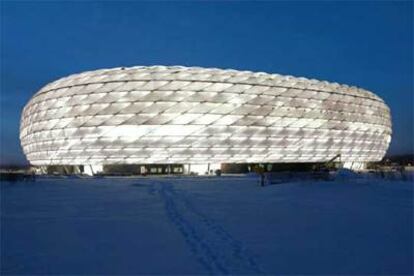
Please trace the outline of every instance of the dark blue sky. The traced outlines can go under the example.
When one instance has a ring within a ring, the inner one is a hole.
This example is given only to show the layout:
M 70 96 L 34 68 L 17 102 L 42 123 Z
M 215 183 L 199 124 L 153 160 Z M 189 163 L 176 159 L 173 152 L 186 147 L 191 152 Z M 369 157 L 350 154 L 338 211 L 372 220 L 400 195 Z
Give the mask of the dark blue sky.
M 20 111 L 33 94 L 45 84 L 65 75 L 93 69 L 138 65 L 179 65 L 242 69 L 301 76 L 359 86 L 372 91 L 384 99 L 391 109 L 393 117 L 393 138 L 389 154 L 413 153 L 413 5 L 411 1 L 401 2 L 240 2 L 117 2 L 1 2 L 1 121 L 0 136 L 1 148 L 0 163 L 21 163 L 26 161 L 18 142 Z

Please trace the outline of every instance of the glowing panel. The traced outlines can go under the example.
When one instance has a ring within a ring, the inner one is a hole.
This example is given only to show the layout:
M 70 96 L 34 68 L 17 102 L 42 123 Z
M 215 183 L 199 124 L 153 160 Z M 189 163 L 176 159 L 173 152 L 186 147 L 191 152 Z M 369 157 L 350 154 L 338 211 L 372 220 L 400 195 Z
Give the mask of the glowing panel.
M 242 71 L 173 66 L 129 67 L 86 72 L 69 76 L 48 84 L 33 96 L 22 112 L 20 131 L 21 144 L 28 159 L 33 165 L 88 165 L 91 172 L 106 164 L 169 163 L 208 164 L 247 162 L 315 162 L 326 161 L 340 153 L 342 161 L 349 167 L 357 167 L 363 162 L 380 160 L 385 154 L 391 140 L 391 122 L 389 109 L 382 99 L 370 92 L 356 87 L 290 76 Z M 202 167 L 199 172 L 205 172 L 206 168 Z

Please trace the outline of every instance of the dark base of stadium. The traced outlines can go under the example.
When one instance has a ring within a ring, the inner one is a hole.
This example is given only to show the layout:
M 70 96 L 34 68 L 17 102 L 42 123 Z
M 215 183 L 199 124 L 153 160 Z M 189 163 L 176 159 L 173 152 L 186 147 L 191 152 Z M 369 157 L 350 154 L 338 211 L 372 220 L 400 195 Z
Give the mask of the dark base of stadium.
M 191 165 L 186 167 L 184 164 L 132 164 L 124 165 L 103 165 L 102 171 L 93 174 L 100 175 L 126 176 L 139 175 L 192 175 L 197 174 L 191 171 Z M 256 171 L 258 167 L 261 167 L 264 172 L 281 172 L 285 171 L 294 172 L 302 172 L 319 171 L 323 169 L 331 169 L 335 168 L 335 165 L 328 168 L 325 163 L 243 163 L 239 164 L 231 163 L 222 163 L 221 166 L 220 173 L 231 174 L 242 174 Z M 85 174 L 85 166 L 81 165 L 77 166 L 73 165 L 54 165 L 46 167 L 45 173 L 51 175 L 62 175 Z M 205 172 L 206 175 L 217 174 L 216 171 L 211 170 Z

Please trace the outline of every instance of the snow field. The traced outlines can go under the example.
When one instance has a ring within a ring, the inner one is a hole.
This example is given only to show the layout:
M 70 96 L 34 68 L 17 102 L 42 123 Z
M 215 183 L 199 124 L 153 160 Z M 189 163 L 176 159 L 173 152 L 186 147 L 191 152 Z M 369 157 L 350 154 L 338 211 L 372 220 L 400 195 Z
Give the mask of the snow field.
M 255 177 L 172 177 L 168 178 L 126 178 L 70 179 L 40 178 L 35 182 L 1 183 L 1 271 L 2 275 L 13 274 L 375 274 L 413 274 L 413 183 L 375 179 L 361 179 L 345 181 L 306 181 L 260 187 Z

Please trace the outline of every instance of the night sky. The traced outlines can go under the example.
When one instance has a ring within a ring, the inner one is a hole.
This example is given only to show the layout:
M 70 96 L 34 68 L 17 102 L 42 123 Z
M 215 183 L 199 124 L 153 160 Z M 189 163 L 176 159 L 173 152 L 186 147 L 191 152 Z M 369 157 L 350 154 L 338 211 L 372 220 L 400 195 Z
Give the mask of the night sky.
M 66 75 L 94 69 L 140 65 L 180 65 L 239 69 L 300 76 L 358 86 L 372 91 L 384 99 L 391 109 L 393 124 L 393 135 L 389 154 L 413 153 L 413 5 L 412 1 L 388 2 L 333 2 L 329 1 L 317 2 L 121 2 L 7 2 L 1 1 L 1 75 L 0 120 L 1 164 L 22 164 L 26 162 L 19 143 L 19 124 L 21 111 L 32 95 L 44 85 Z

